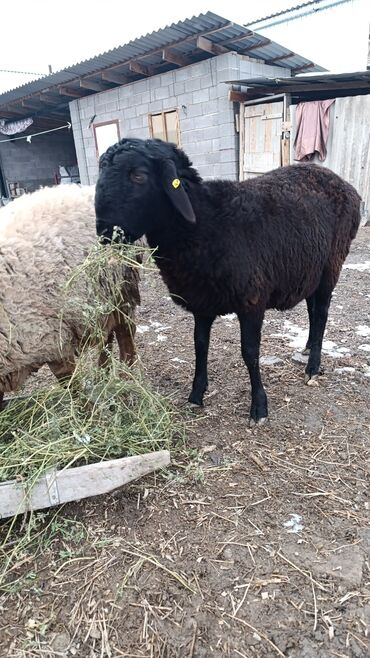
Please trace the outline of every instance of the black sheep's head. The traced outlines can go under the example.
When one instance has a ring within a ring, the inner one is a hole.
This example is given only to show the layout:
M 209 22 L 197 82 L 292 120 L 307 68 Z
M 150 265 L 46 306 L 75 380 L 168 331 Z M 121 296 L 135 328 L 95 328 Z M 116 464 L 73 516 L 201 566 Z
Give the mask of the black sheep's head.
M 185 153 L 172 144 L 159 140 L 123 139 L 117 144 L 109 148 L 100 160 L 99 167 L 100 171 L 96 187 L 95 202 L 97 234 L 111 239 L 114 226 L 118 226 L 123 230 L 127 240 L 134 241 L 143 235 L 157 230 L 163 222 L 177 219 L 195 224 L 196 218 L 187 191 L 189 183 L 198 183 L 202 180 L 194 169 Z

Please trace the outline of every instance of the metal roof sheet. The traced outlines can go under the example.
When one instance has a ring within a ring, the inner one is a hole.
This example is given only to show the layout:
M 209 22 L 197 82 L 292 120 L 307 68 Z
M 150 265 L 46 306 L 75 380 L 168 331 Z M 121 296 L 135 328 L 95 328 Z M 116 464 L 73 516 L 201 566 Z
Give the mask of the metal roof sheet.
M 306 102 L 312 100 L 322 100 L 335 98 L 366 95 L 370 94 L 370 70 L 351 73 L 316 75 L 308 75 L 283 78 L 274 78 L 264 77 L 232 80 L 224 83 L 235 87 L 229 91 L 229 99 L 238 102 L 258 101 L 258 99 L 271 99 L 282 94 L 289 94 L 291 103 Z
M 358 72 L 336 74 L 330 73 L 318 75 L 309 75 L 295 76 L 291 78 L 283 77 L 257 77 L 245 79 L 230 80 L 225 84 L 230 84 L 249 87 L 254 89 L 270 87 L 274 90 L 280 87 L 303 88 L 308 85 L 314 85 L 318 88 L 325 83 L 331 82 L 339 87 L 343 84 L 353 83 L 355 88 L 356 83 L 368 83 L 370 92 L 370 71 L 362 71 Z
M 273 65 L 294 69 L 310 67 L 314 71 L 326 70 L 321 67 L 254 32 L 244 26 L 236 24 L 212 12 L 208 12 L 182 21 L 136 39 L 128 43 L 81 62 L 8 91 L 0 95 L 0 115 L 1 107 L 54 88 L 63 85 L 73 86 L 75 84 L 80 88 L 79 82 L 81 78 L 100 74 L 112 67 L 125 68 L 125 74 L 130 61 L 139 57 L 143 65 L 158 64 L 158 58 L 153 56 L 170 46 L 174 48 L 177 54 L 184 56 L 189 64 L 211 57 L 218 53 L 207 53 L 197 48 L 197 37 L 204 35 L 216 46 L 226 46 L 228 50 L 248 55 L 251 47 L 250 56 L 267 62 L 272 59 L 279 58 Z M 153 74 L 178 67 L 165 61 L 162 70 L 153 72 Z M 140 78 L 137 73 L 129 72 L 128 84 Z M 104 81 L 104 88 L 115 88 L 117 83 Z M 46 116 L 47 110 L 40 102 L 40 108 Z M 97 93 L 85 89 L 84 93 Z M 260 47 L 254 48 L 260 42 Z M 287 55 L 287 59 L 281 59 Z

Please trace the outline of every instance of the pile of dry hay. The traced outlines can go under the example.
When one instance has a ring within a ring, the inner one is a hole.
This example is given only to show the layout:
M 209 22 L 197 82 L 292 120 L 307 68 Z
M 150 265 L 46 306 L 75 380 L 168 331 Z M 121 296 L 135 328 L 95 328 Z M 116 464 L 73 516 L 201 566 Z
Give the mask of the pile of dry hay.
M 11 402 L 0 415 L 0 482 L 17 479 L 30 488 L 45 471 L 51 468 L 63 468 L 169 448 L 174 438 L 182 435 L 183 425 L 168 399 L 164 398 L 147 383 L 138 364 L 129 369 L 110 354 L 108 368 L 98 368 L 96 349 L 90 349 L 87 341 L 79 356 L 74 376 L 67 386 L 57 383 L 49 389 L 36 391 L 31 397 Z M 108 247 L 95 246 L 83 265 L 73 273 L 66 287 L 66 293 L 76 304 L 83 304 L 88 332 L 102 324 L 96 320 L 120 307 L 115 277 L 116 267 L 125 264 L 141 268 L 145 267 L 136 262 L 137 248 L 113 244 Z M 15 545 L 16 523 L 14 519 L 0 526 L 0 560 L 6 558 L 5 570 L 0 568 L 0 582 L 4 578 L 18 552 Z M 103 294 L 99 283 L 101 275 L 107 277 L 108 269 L 112 275 L 110 296 Z M 85 299 L 79 299 L 76 293 L 82 280 Z M 13 559 L 7 552 L 11 541 Z M 24 535 L 18 539 L 24 548 Z M 87 305 L 86 299 L 95 300 Z M 97 349 L 103 348 L 103 342 Z
M 49 390 L 37 391 L 29 398 L 9 404 L 0 415 L 0 482 L 15 479 L 25 481 L 31 486 L 47 469 L 68 467 L 168 448 L 174 435 L 178 430 L 179 421 L 167 400 L 163 398 L 146 383 L 138 368 L 129 369 L 112 357 L 110 367 L 98 370 L 89 355 L 84 354 L 78 361 L 76 372 L 69 386 L 65 388 L 58 383 Z
M 75 305 L 82 309 L 87 338 L 79 356 L 75 373 L 67 388 L 57 384 L 50 389 L 35 392 L 31 398 L 11 403 L 0 415 L 0 481 L 19 478 L 33 482 L 47 469 L 54 467 L 64 467 L 161 449 L 169 446 L 176 424 L 170 405 L 145 382 L 138 366 L 130 370 L 107 353 L 108 367 L 104 369 L 98 368 L 95 352 L 104 349 L 103 335 L 100 336 L 104 316 L 114 312 L 124 313 L 120 287 L 117 283 L 125 266 L 141 269 L 149 266 L 138 263 L 137 256 L 143 261 L 150 253 L 147 248 L 113 243 L 109 246 L 94 245 L 83 264 L 71 273 L 64 292 L 69 311 Z M 92 338 L 96 347 L 93 355 L 88 345 Z M 100 283 L 104 276 L 104 287 Z

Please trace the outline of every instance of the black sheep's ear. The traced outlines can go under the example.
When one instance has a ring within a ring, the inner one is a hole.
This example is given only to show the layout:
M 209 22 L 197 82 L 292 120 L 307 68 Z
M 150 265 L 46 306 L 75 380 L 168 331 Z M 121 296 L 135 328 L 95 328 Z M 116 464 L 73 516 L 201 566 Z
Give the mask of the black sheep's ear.
M 162 165 L 162 181 L 165 192 L 174 206 L 187 221 L 194 224 L 196 223 L 196 219 L 193 208 L 187 193 L 184 188 L 178 176 L 174 162 L 171 160 L 165 160 Z

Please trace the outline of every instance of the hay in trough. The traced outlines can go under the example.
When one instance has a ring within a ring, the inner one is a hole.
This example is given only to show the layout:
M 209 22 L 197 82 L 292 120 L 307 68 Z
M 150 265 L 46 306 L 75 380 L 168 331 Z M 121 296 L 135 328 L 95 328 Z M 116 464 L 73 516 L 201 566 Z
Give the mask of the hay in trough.
M 83 318 L 81 349 L 74 374 L 67 386 L 55 385 L 49 389 L 36 391 L 30 398 L 11 402 L 0 415 L 0 481 L 20 479 L 32 485 L 45 471 L 53 467 L 62 468 L 142 453 L 167 448 L 176 429 L 177 422 L 169 404 L 145 382 L 138 366 L 130 369 L 107 353 L 107 368 L 97 367 L 97 353 L 104 349 L 104 320 L 111 313 L 126 314 L 126 277 L 130 297 L 132 284 L 135 293 L 139 269 L 148 268 L 151 251 L 144 246 L 124 245 L 113 242 L 109 245 L 93 245 L 85 261 L 71 272 L 62 292 L 61 333 L 65 314 L 75 314 Z M 94 344 L 94 350 L 87 349 Z
M 103 369 L 97 368 L 87 353 L 80 356 L 74 377 L 66 388 L 58 384 L 49 389 L 35 392 L 30 398 L 16 401 L 8 405 L 0 415 L 0 482 L 15 479 L 25 481 L 31 486 L 47 469 L 68 467 L 168 448 L 174 435 L 178 431 L 179 421 L 169 402 L 156 393 L 144 380 L 139 368 L 128 368 L 112 357 L 109 366 Z
M 0 483 L 9 480 L 21 481 L 26 489 L 30 489 L 45 472 L 52 468 L 60 469 L 166 449 L 183 434 L 183 422 L 169 400 L 163 397 L 146 381 L 139 362 L 130 369 L 107 351 L 107 367 L 99 368 L 97 364 L 97 354 L 104 346 L 103 318 L 113 312 L 124 313 L 117 278 L 123 267 L 128 265 L 134 268 L 148 268 L 149 249 L 113 244 L 108 247 L 94 245 L 83 264 L 71 273 L 64 290 L 65 300 L 60 320 L 62 328 L 64 312 L 72 313 L 74 304 L 83 309 L 86 341 L 82 341 L 82 348 L 78 358 L 74 375 L 67 385 L 56 383 L 48 389 L 36 390 L 30 397 L 12 400 L 0 414 Z M 0 523 L 0 591 L 6 591 L 22 581 L 17 568 L 25 556 L 33 554 L 47 528 L 43 521 L 48 515 L 32 512 L 23 524 L 15 518 Z M 137 256 L 146 262 L 145 266 L 137 262 Z

